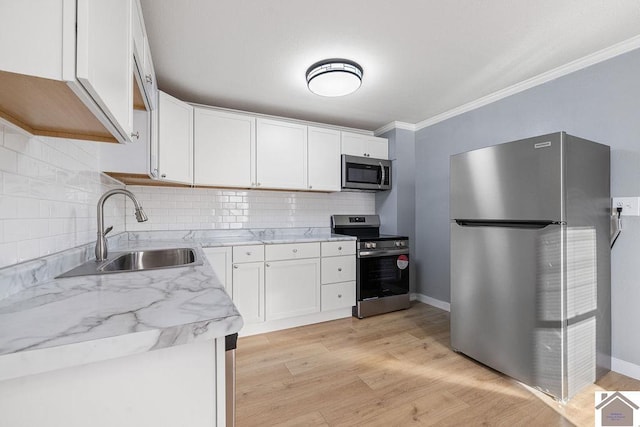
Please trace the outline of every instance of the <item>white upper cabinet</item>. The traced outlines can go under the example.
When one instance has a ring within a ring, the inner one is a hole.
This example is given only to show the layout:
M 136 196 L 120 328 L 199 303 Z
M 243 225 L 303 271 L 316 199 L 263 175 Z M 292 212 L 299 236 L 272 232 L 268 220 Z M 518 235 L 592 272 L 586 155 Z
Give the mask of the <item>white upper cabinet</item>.
M 130 140 L 133 126 L 133 101 L 132 18 L 131 0 L 77 0 L 77 50 L 76 67 L 77 79 L 111 121 L 124 140 Z
M 153 109 L 157 108 L 158 98 L 158 90 L 155 72 L 152 60 L 151 52 L 149 45 L 148 40 L 145 36 L 144 61 L 144 68 L 143 66 L 144 73 L 143 78 L 144 82 L 145 92 L 149 100 L 150 106 Z
M 340 191 L 341 187 L 341 135 L 340 131 L 329 129 L 314 127 L 308 127 L 308 151 L 307 155 L 308 163 L 308 189 L 315 191 Z
M 133 112 L 134 38 L 140 39 L 139 27 L 134 34 L 132 1 L 137 0 L 58 0 L 54 1 L 4 1 L 2 10 L 4 19 L 0 31 L 0 116 L 32 134 L 95 141 L 132 142 Z
M 257 168 L 256 185 L 259 187 L 277 189 L 307 189 L 307 126 L 283 121 L 257 118 Z
M 155 79 L 155 73 L 152 61 L 149 44 L 144 23 L 142 12 L 139 0 L 132 0 L 132 23 L 133 53 L 136 76 L 143 95 L 146 106 L 150 109 L 155 109 L 157 105 L 157 85 Z
M 150 166 L 150 139 L 151 125 L 150 120 L 151 116 L 148 111 L 140 110 L 134 110 L 133 115 L 134 119 L 133 128 L 133 132 L 139 136 L 132 143 L 124 144 L 99 144 L 100 157 L 100 169 L 105 172 L 110 172 L 132 174 L 148 175 Z
M 341 149 L 342 154 L 363 157 L 368 157 L 380 159 L 388 159 L 388 140 L 384 138 L 348 132 L 341 132 L 342 136 Z
M 246 188 L 254 185 L 255 181 L 255 118 L 250 116 L 230 113 L 195 107 L 194 112 L 194 184 L 203 185 Z
M 191 185 L 193 181 L 193 110 L 192 106 L 165 93 L 159 91 L 158 120 L 158 164 L 159 178 L 163 180 Z

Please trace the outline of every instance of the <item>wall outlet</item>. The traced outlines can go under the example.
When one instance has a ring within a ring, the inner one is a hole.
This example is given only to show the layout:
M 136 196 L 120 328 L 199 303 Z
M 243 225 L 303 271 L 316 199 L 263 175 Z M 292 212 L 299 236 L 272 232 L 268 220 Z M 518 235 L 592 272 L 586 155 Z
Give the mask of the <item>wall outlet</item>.
M 612 197 L 612 209 L 613 213 L 616 213 L 616 207 L 622 207 L 623 209 L 621 215 L 624 216 L 640 216 L 640 197 Z

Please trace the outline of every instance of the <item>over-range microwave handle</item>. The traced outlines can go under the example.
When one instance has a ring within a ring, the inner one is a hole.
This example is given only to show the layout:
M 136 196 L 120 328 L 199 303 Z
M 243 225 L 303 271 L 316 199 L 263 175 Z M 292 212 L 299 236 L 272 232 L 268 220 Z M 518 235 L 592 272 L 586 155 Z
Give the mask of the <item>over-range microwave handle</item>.
M 381 188 L 383 184 L 384 185 L 385 180 L 386 176 L 385 169 L 382 163 L 383 162 L 379 162 L 379 165 L 381 169 L 381 180 L 379 185 Z
M 367 258 L 387 256 L 409 254 L 409 249 L 393 249 L 389 250 L 385 250 L 365 251 L 360 251 L 357 255 L 358 258 Z

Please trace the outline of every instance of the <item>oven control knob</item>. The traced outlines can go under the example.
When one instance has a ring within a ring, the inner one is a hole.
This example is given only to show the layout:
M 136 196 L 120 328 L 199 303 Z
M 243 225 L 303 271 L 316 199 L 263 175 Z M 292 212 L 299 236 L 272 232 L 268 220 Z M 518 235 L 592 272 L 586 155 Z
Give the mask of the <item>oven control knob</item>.
M 396 241 L 395 244 L 396 247 L 401 247 L 405 246 L 405 243 L 402 241 Z
M 377 244 L 374 242 L 371 243 L 371 248 L 374 249 L 376 248 Z
M 365 248 L 367 249 L 371 249 L 372 247 L 372 243 L 370 242 L 365 242 Z

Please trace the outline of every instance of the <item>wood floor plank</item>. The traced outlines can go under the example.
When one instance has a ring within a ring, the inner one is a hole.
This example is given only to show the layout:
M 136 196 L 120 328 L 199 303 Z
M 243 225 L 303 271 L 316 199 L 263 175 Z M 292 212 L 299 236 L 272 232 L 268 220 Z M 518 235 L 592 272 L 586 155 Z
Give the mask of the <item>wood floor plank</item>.
M 640 390 L 640 381 L 611 372 L 566 404 L 561 404 L 553 399 L 467 357 L 451 350 L 449 340 L 449 316 L 447 312 L 421 303 L 413 303 L 410 309 L 364 319 L 349 318 L 239 339 L 237 353 L 237 426 L 394 426 L 417 425 L 459 426 L 463 425 L 514 426 L 592 426 L 594 422 L 594 392 L 598 390 Z
M 275 427 L 299 427 L 303 426 L 308 427 L 324 427 L 329 425 L 324 418 L 321 413 L 316 411 L 311 413 L 302 415 L 281 423 L 274 424 Z

